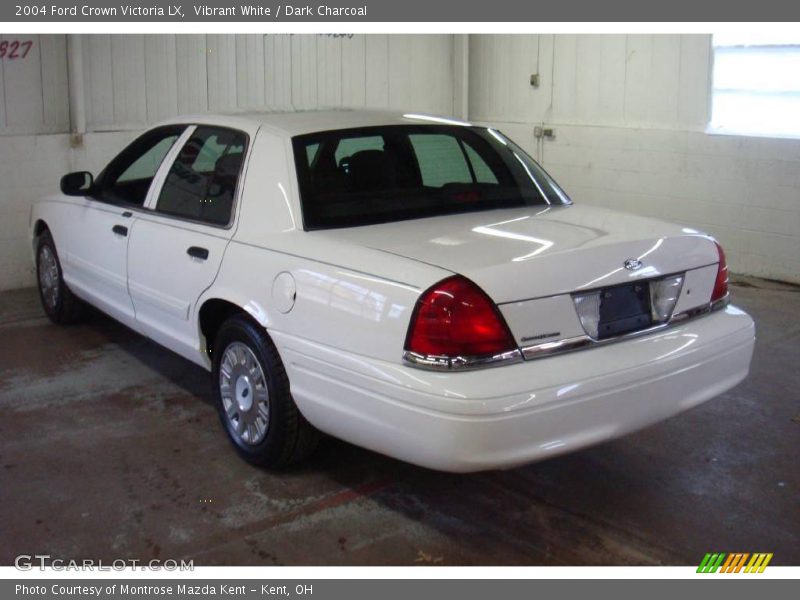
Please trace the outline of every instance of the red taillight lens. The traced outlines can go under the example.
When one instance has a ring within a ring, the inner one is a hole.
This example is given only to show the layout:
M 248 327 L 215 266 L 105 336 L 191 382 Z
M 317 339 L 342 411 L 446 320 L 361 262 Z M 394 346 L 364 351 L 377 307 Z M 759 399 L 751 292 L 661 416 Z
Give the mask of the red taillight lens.
M 719 243 L 715 242 L 718 251 L 719 259 L 718 270 L 711 298 L 711 303 L 722 299 L 728 294 L 728 271 L 725 254 Z
M 423 355 L 456 357 L 495 355 L 516 349 L 515 341 L 493 301 L 476 285 L 464 277 L 454 276 L 440 282 L 422 294 L 415 308 L 406 342 L 405 350 Z

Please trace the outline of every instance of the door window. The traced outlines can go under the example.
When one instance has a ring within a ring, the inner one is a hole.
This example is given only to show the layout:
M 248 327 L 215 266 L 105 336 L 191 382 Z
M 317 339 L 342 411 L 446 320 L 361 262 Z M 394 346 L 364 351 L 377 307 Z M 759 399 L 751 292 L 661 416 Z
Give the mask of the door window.
M 140 206 L 144 203 L 148 190 L 161 163 L 168 152 L 185 128 L 183 125 L 157 128 L 146 133 L 138 138 L 117 156 L 98 177 L 96 194 L 99 199 L 114 203 L 120 203 Z
M 246 142 L 245 133 L 229 129 L 199 126 L 182 148 L 169 171 L 159 196 L 156 210 L 163 213 L 217 225 L 226 225 L 230 222 L 236 188 L 242 164 Z

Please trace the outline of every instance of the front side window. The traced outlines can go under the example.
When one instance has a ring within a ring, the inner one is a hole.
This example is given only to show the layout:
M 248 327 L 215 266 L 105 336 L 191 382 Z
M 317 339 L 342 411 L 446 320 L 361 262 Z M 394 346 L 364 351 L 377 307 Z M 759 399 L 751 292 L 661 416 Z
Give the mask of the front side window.
M 521 149 L 497 131 L 475 127 L 440 125 L 394 125 L 322 132 L 295 137 L 293 143 L 305 229 L 319 229 L 354 226 L 447 214 L 532 205 L 566 204 L 571 202 L 550 177 Z
M 166 214 L 217 225 L 226 225 L 230 222 L 237 183 L 239 178 L 246 144 L 246 135 L 239 131 L 213 127 L 199 126 L 180 150 L 166 178 L 157 202 L 156 210 Z
M 149 188 L 158 169 L 169 150 L 184 130 L 186 126 L 168 126 L 152 130 L 139 137 L 116 157 L 98 177 L 96 185 L 96 194 L 99 199 L 109 202 L 139 206 L 143 205 Z

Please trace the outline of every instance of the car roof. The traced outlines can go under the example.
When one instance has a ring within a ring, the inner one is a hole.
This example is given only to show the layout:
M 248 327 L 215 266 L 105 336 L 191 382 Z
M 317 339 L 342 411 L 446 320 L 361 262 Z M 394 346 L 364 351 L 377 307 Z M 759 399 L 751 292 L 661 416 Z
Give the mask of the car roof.
M 337 109 L 335 110 L 311 110 L 305 111 L 220 114 L 186 115 L 170 119 L 162 124 L 184 123 L 213 124 L 232 127 L 238 127 L 249 130 L 255 127 L 264 126 L 276 133 L 289 137 L 322 131 L 386 125 L 411 124 L 446 124 L 467 126 L 471 124 L 457 119 L 410 111 L 405 113 L 388 111 L 372 110 Z

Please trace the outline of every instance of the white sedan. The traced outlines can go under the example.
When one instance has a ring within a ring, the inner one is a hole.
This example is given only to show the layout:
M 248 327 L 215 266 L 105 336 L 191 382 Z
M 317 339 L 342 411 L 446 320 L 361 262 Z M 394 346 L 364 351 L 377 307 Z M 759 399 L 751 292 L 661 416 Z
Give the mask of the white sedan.
M 238 453 L 253 463 L 275 467 L 295 463 L 313 450 L 320 431 L 387 455 L 435 469 L 464 472 L 516 466 L 611 439 L 675 415 L 732 388 L 747 375 L 754 345 L 754 324 L 748 315 L 728 303 L 727 267 L 722 249 L 710 236 L 663 222 L 575 204 L 536 162 L 500 131 L 436 117 L 353 111 L 178 118 L 149 130 L 114 158 L 96 178 L 86 171 L 65 175 L 59 193 L 35 204 L 30 221 L 41 300 L 47 314 L 56 324 L 78 320 L 87 303 L 210 371 L 221 420 Z

